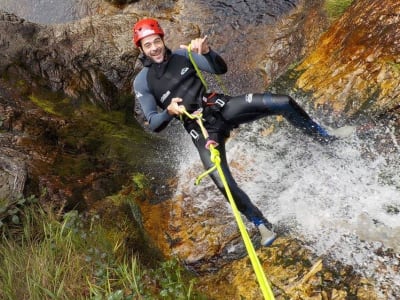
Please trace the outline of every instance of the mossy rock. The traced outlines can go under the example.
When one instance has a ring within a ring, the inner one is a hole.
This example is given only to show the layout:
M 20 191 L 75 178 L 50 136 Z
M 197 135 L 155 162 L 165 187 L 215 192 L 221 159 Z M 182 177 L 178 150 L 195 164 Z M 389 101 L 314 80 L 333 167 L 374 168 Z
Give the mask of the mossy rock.
M 134 182 L 130 185 L 126 186 L 119 193 L 109 196 L 98 202 L 88 211 L 92 215 L 99 215 L 101 227 L 104 231 L 104 237 L 116 245 L 118 244 L 122 255 L 129 253 L 133 255 L 140 254 L 141 261 L 146 264 L 150 265 L 164 258 L 144 229 L 142 221 L 142 214 L 137 201 L 144 201 L 143 196 L 149 193 L 149 186 L 146 177 L 142 174 L 135 174 L 132 178 L 141 178 L 143 184 L 139 186 Z

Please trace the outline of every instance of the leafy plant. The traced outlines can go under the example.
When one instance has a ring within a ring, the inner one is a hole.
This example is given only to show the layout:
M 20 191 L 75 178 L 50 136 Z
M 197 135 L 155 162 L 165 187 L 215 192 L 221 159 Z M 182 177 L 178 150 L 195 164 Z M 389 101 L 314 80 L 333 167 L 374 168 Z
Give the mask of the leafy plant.
M 36 196 L 31 196 L 26 198 L 20 197 L 14 200 L 10 200 L 4 199 L 0 202 L 0 229 L 4 229 L 4 225 L 12 225 L 10 224 L 16 225 L 20 224 L 20 214 L 26 204 L 27 205 L 38 202 Z
M 162 263 L 160 268 L 153 272 L 153 276 L 159 283 L 161 287 L 160 292 L 160 296 L 167 299 L 201 299 L 194 294 L 192 294 L 195 281 L 196 280 L 192 279 L 190 281 L 189 287 L 185 286 L 183 278 L 184 270 L 181 265 L 177 259 L 172 259 Z

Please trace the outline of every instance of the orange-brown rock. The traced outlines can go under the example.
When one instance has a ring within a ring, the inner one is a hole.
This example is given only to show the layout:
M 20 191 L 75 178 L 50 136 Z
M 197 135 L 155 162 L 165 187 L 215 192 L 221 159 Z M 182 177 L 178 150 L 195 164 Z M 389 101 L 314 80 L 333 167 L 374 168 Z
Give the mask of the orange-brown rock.
M 348 115 L 365 114 L 384 114 L 399 108 L 398 100 L 400 93 L 400 42 L 400 2 L 396 0 L 356 0 L 340 19 L 335 22 L 331 27 L 321 38 L 316 49 L 297 67 L 297 71 L 302 72 L 297 81 L 297 86 L 304 91 L 312 93 L 316 105 L 330 107 L 337 113 L 344 112 Z

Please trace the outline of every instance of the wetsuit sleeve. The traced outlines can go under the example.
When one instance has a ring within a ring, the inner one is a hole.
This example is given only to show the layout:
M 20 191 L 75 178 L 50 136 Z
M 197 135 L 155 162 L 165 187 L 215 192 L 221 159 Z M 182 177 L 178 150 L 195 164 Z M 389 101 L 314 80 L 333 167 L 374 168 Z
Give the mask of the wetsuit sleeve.
M 217 74 L 223 74 L 227 72 L 227 66 L 225 62 L 221 56 L 217 53 L 211 49 L 210 50 L 207 54 L 202 55 L 192 52 L 192 56 L 197 65 L 198 65 L 199 69 L 210 73 Z M 173 52 L 179 55 L 182 55 L 188 58 L 189 58 L 188 50 L 184 49 L 180 49 Z
M 146 78 L 147 76 L 147 69 L 143 69 L 136 77 L 133 84 L 134 89 L 136 97 L 139 102 L 144 113 L 146 119 L 149 123 L 150 129 L 155 132 L 159 132 L 165 128 L 173 118 L 173 116 L 169 115 L 166 109 L 160 112 L 159 112 L 156 100 L 152 94 L 148 86 Z

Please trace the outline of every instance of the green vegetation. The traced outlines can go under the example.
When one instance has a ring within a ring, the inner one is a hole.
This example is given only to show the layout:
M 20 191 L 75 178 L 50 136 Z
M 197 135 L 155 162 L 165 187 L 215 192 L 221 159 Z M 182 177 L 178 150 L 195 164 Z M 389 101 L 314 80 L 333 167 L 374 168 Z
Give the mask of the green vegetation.
M 146 133 L 140 126 L 133 117 L 133 113 L 129 109 L 113 110 L 106 110 L 89 103 L 82 102 L 78 103 L 57 93 L 40 90 L 30 94 L 29 99 L 36 105 L 42 109 L 47 113 L 66 120 L 65 125 L 52 128 L 53 136 L 56 137 L 58 145 L 62 145 L 66 152 L 77 154 L 73 157 L 59 156 L 54 169 L 59 174 L 65 177 L 85 174 L 85 170 L 93 170 L 93 162 L 96 160 L 103 160 L 124 161 L 131 167 L 136 167 L 144 163 L 137 158 L 147 157 L 150 150 L 158 151 L 151 146 L 154 138 Z M 130 99 L 119 99 L 123 102 L 130 103 L 134 100 Z M 77 156 L 81 153 L 89 154 L 87 156 Z M 32 124 L 32 126 L 37 126 L 37 124 Z M 32 119 L 32 122 L 38 122 Z M 124 107 L 124 103 L 120 105 Z
M 193 291 L 194 280 L 176 259 L 160 262 L 155 267 L 146 267 L 139 262 L 138 256 L 134 255 L 129 256 L 121 249 L 123 241 L 111 238 L 104 233 L 99 216 L 84 217 L 76 211 L 71 211 L 60 217 L 45 211 L 36 204 L 30 204 L 19 210 L 20 221 L 18 225 L 3 218 L 4 224 L 1 229 L 0 260 L 0 299 L 120 299 L 206 299 Z
M 36 203 L 37 199 L 33 196 L 26 198 L 21 197 L 17 199 L 10 200 L 6 199 L 0 199 L 0 230 L 2 230 L 3 226 L 7 226 L 8 222 L 16 225 L 20 224 L 20 214 L 22 209 L 27 205 L 31 204 Z
M 400 73 L 400 63 L 397 63 L 393 61 L 390 61 L 386 63 L 397 73 Z
M 340 17 L 351 4 L 352 4 L 353 0 L 326 0 L 325 3 L 325 8 L 327 12 L 328 16 L 331 21 L 333 21 Z

